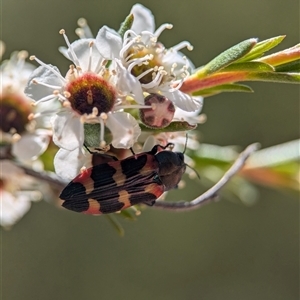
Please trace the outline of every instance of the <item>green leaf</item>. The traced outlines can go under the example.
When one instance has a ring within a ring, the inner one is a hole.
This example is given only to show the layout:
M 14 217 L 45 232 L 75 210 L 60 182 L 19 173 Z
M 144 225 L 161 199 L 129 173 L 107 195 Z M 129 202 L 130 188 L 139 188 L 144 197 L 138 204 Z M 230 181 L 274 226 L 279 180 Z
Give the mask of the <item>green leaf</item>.
M 273 146 L 259 150 L 251 155 L 247 162 L 247 167 L 252 168 L 271 167 L 286 164 L 290 162 L 300 161 L 300 139 L 297 139 Z
M 201 143 L 201 145 L 198 150 L 188 150 L 188 154 L 193 160 L 196 163 L 195 168 L 200 171 L 200 177 L 201 175 L 201 170 L 206 167 L 216 166 L 222 170 L 226 170 L 238 156 L 238 153 L 234 147 L 230 146 L 221 146 L 210 144 Z
M 253 89 L 250 87 L 246 85 L 238 84 L 224 84 L 218 86 L 201 90 L 194 92 L 193 95 L 198 96 L 198 95 L 201 96 L 206 97 L 218 94 L 224 92 L 253 92 Z
M 247 80 L 267 81 L 270 82 L 288 83 L 299 84 L 300 82 L 300 74 L 298 73 L 285 73 L 267 72 L 255 72 L 247 74 L 246 79 Z
M 139 124 L 142 131 L 147 132 L 152 132 L 156 134 L 163 132 L 170 132 L 185 131 L 192 130 L 196 129 L 197 125 L 192 125 L 185 121 L 177 121 L 170 123 L 168 126 L 160 129 L 155 129 L 147 127 L 141 123 Z
M 210 75 L 224 68 L 240 58 L 246 55 L 254 47 L 257 42 L 257 39 L 253 38 L 246 40 L 234 46 L 223 52 L 200 69 L 194 75 L 200 78 Z
M 256 44 L 250 52 L 246 55 L 238 60 L 238 62 L 243 62 L 252 60 L 262 56 L 263 54 L 276 46 L 282 42 L 282 41 L 285 37 L 285 35 L 281 35 L 281 36 L 274 37 L 266 40 L 264 40 Z
M 300 72 L 300 59 L 284 64 L 275 67 L 276 72 Z
M 129 14 L 121 25 L 118 31 L 118 32 L 121 36 L 122 37 L 123 37 L 126 31 L 130 29 L 131 29 L 134 19 L 134 15 L 132 14 L 130 14 L 130 16 Z
M 133 23 L 134 19 L 134 15 L 132 14 L 130 14 L 130 16 L 129 14 L 121 25 L 118 31 L 118 32 L 123 39 L 123 37 L 126 31 L 130 29 Z M 111 62 L 112 61 L 108 61 L 106 65 L 106 69 L 107 68 L 110 66 Z
M 260 72 L 273 71 L 275 70 L 274 67 L 266 63 L 258 62 L 241 62 L 237 63 L 234 63 L 230 65 L 223 69 L 222 68 L 222 72 L 235 71 L 255 71 Z

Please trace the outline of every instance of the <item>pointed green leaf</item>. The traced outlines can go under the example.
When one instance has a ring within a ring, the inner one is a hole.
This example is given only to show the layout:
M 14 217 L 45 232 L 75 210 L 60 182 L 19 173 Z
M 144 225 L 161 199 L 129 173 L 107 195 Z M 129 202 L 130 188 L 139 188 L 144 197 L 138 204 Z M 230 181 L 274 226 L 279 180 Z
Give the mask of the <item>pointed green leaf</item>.
M 131 29 L 134 19 L 134 15 L 132 14 L 130 14 L 130 16 L 129 14 L 121 25 L 118 31 L 118 32 L 121 36 L 122 37 L 123 37 L 126 31 L 130 29 Z
M 284 64 L 280 65 L 275 68 L 276 72 L 300 72 L 300 59 L 294 61 Z
M 255 71 L 260 72 L 273 71 L 275 70 L 274 67 L 266 63 L 258 62 L 243 62 L 239 63 L 234 63 L 230 65 L 223 69 L 222 68 L 222 72 L 235 71 Z
M 257 42 L 257 39 L 253 38 L 246 40 L 234 46 L 223 52 L 203 67 L 197 71 L 194 75 L 200 78 L 210 75 L 224 68 L 240 58 L 244 56 L 254 47 Z
M 288 163 L 288 162 L 299 161 L 300 159 L 300 139 L 298 139 L 279 144 L 266 148 L 262 149 L 256 152 L 248 159 L 247 164 L 247 168 L 256 168 L 276 166 Z
M 246 85 L 238 84 L 223 84 L 225 85 L 221 85 L 214 87 L 197 91 L 193 93 L 193 95 L 206 97 L 218 94 L 224 92 L 253 92 L 253 89 L 250 87 Z
M 177 121 L 170 123 L 168 126 L 160 129 L 155 129 L 147 127 L 143 124 L 141 123 L 139 124 L 142 131 L 147 132 L 159 133 L 164 132 L 170 132 L 185 131 L 192 130 L 196 129 L 197 125 L 192 125 L 185 121 Z
M 270 82 L 289 83 L 299 84 L 300 82 L 300 74 L 298 73 L 284 73 L 266 72 L 255 72 L 247 74 L 246 79 L 247 80 L 266 81 Z
M 279 36 L 268 39 L 260 42 L 256 44 L 250 52 L 246 55 L 238 60 L 238 62 L 243 62 L 252 60 L 262 56 L 263 54 L 276 46 L 282 42 L 282 41 L 285 37 L 285 35 L 281 35 L 283 36 Z

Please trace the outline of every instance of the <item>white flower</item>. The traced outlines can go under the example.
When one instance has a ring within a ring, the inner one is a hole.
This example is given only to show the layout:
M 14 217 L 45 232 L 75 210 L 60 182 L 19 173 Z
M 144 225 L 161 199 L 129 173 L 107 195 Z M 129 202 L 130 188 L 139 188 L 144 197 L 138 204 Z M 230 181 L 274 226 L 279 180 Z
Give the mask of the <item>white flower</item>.
M 0 188 L 1 208 L 0 221 L 0 225 L 8 229 L 20 219 L 27 213 L 31 206 L 31 201 L 36 201 L 41 199 L 41 192 L 31 188 L 35 182 L 31 177 L 25 175 L 23 171 L 8 160 L 1 160 L 1 174 L 0 178 L 1 184 Z
M 138 3 L 132 7 L 131 12 L 134 16 L 134 20 L 131 29 L 126 32 L 123 38 L 115 31 L 105 26 L 100 29 L 95 39 L 95 44 L 102 56 L 108 60 L 115 59 L 119 59 L 128 73 L 134 75 L 135 80 L 131 79 L 131 87 L 136 90 L 140 84 L 144 92 L 149 93 L 158 93 L 162 94 L 173 102 L 178 107 L 187 112 L 199 111 L 202 107 L 202 97 L 189 95 L 182 92 L 180 88 L 183 82 L 192 72 L 194 67 L 190 60 L 185 57 L 179 50 L 186 47 L 190 50 L 192 50 L 190 43 L 185 41 L 169 49 L 165 49 L 162 43 L 158 42 L 159 35 L 166 29 L 170 29 L 174 26 L 170 24 L 162 24 L 155 32 L 155 22 L 154 17 L 150 10 Z M 85 19 L 82 18 L 77 21 L 80 27 L 76 31 L 79 37 L 83 39 L 93 37 Z M 139 104 L 144 105 L 142 98 L 135 99 Z M 66 55 L 66 48 L 60 47 L 61 52 Z
M 130 74 L 124 72 L 124 68 L 118 60 L 113 60 L 110 69 L 106 67 L 108 56 L 113 59 L 114 54 L 106 52 L 109 49 L 113 49 L 112 45 L 113 41 L 109 38 L 109 34 L 104 38 L 100 47 L 95 47 L 95 40 L 90 38 L 84 38 L 76 41 L 70 44 L 63 30 L 61 31 L 68 45 L 68 49 L 60 49 L 69 60 L 76 64 L 71 66 L 66 76 L 62 76 L 57 68 L 50 65 L 45 64 L 35 57 L 31 57 L 42 65 L 32 73 L 28 86 L 25 91 L 28 96 L 35 100 L 37 105 L 43 102 L 55 99 L 61 103 L 61 108 L 57 110 L 53 122 L 53 140 L 59 147 L 69 151 L 73 151 L 77 148 L 81 148 L 84 142 L 84 136 L 83 123 L 100 123 L 101 127 L 100 134 L 100 148 L 106 145 L 104 134 L 104 125 L 108 128 L 113 136 L 112 143 L 113 147 L 131 148 L 140 133 L 140 129 L 136 120 L 128 113 L 123 111 L 124 108 L 133 107 L 130 103 L 126 102 L 127 96 L 139 102 L 143 99 L 142 89 L 136 86 L 132 89 L 132 83 L 136 79 Z M 106 28 L 102 29 L 106 32 L 111 31 Z
M 193 69 L 193 65 L 179 50 L 185 47 L 192 51 L 192 46 L 187 42 L 182 42 L 167 50 L 158 40 L 161 33 L 166 29 L 170 29 L 174 26 L 170 24 L 163 24 L 155 31 L 154 18 L 150 10 L 139 4 L 135 4 L 130 12 L 134 15 L 134 21 L 131 29 L 125 33 L 120 54 L 120 58 L 122 63 L 127 69 L 131 73 L 139 80 L 144 92 L 151 93 L 160 93 L 169 99 L 178 107 L 188 112 L 196 111 L 202 108 L 202 98 L 183 93 L 180 89 L 181 85 Z M 119 43 L 115 42 L 116 46 Z
M 35 66 L 31 64 L 26 62 L 25 60 L 28 56 L 27 51 L 16 51 L 11 54 L 10 59 L 2 62 L 0 67 L 1 77 L 2 83 L 1 81 L 3 91 L 12 93 L 16 92 L 21 93 L 26 85 L 30 74 L 35 68 Z
M 39 128 L 40 126 L 44 127 L 45 123 L 41 117 L 35 121 L 30 120 L 30 116 L 34 111 L 31 104 L 32 101 L 26 97 L 23 91 L 28 80 L 30 73 L 36 68 L 31 64 L 24 61 L 28 55 L 26 51 L 13 52 L 10 59 L 3 62 L 0 67 L 1 87 L 0 95 L 1 111 L 1 124 L 0 128 L 1 136 L 1 142 L 7 144 L 7 143 L 12 145 L 12 153 L 18 160 L 27 160 L 34 159 L 43 153 L 47 149 L 50 139 L 51 134 L 48 130 Z M 40 122 L 38 125 L 36 121 Z
M 6 191 L 1 189 L 0 191 L 1 201 L 1 206 L 0 225 L 5 228 L 9 228 L 25 215 L 31 207 L 31 203 L 30 198 L 25 195 L 22 194 L 14 196 L 14 195 Z

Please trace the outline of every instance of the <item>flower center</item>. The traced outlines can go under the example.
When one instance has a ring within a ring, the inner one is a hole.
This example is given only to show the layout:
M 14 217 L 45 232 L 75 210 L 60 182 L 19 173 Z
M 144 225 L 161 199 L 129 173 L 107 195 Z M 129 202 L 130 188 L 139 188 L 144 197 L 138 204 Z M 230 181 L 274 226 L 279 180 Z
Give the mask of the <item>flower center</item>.
M 157 44 L 155 48 L 137 47 L 135 47 L 129 51 L 130 59 L 130 61 L 134 61 L 136 59 L 142 58 L 150 55 L 153 58 L 147 60 L 147 63 L 143 63 L 137 64 L 133 67 L 131 72 L 133 76 L 138 77 L 142 74 L 145 73 L 139 80 L 142 84 L 147 84 L 151 82 L 152 82 L 155 77 L 156 74 L 154 70 L 147 72 L 148 70 L 153 69 L 158 69 L 161 65 L 161 63 L 158 55 L 160 51 L 160 50 Z
M 31 105 L 28 100 L 23 97 L 19 95 L 13 94 L 5 94 L 0 97 L 0 129 L 4 132 L 9 133 L 13 133 L 17 132 L 19 134 L 23 133 L 26 129 L 26 125 L 30 122 L 29 121 L 28 117 L 32 111 Z
M 113 107 L 115 103 L 116 99 L 116 91 L 114 87 L 101 77 L 91 73 L 87 73 L 83 75 L 70 82 L 66 88 L 66 91 L 71 95 L 67 98 L 70 102 L 73 109 L 81 115 L 86 114 L 91 114 L 96 107 L 98 111 L 98 116 L 102 113 L 106 113 L 110 111 Z
M 169 125 L 173 119 L 175 111 L 175 108 L 172 102 L 167 98 L 160 94 L 152 93 L 146 97 L 144 101 L 146 105 L 152 106 L 152 108 L 140 109 L 139 113 L 141 121 L 148 127 L 153 128 L 163 128 Z

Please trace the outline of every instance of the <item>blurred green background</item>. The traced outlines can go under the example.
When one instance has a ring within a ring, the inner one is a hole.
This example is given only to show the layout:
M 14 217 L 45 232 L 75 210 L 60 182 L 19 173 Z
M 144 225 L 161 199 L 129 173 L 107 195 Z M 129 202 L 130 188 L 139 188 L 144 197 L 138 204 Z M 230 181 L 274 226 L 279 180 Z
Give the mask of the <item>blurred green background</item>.
M 175 213 L 152 209 L 143 211 L 137 222 L 122 222 L 126 232 L 123 238 L 119 237 L 104 216 L 93 217 L 60 210 L 45 202 L 35 203 L 29 213 L 9 231 L 2 231 L 2 300 L 61 299 L 67 300 L 92 299 L 201 299 L 260 300 L 299 299 L 299 197 L 282 191 L 260 188 L 260 201 L 251 208 L 224 200 L 193 212 Z M 196 66 L 204 64 L 225 49 L 247 38 L 257 37 L 261 40 L 286 33 L 288 38 L 274 50 L 288 48 L 299 42 L 299 0 L 257 0 L 251 1 L 221 0 L 149 1 L 139 1 L 152 10 L 156 18 L 157 25 L 167 22 L 174 24 L 174 28 L 160 36 L 167 48 L 183 40 L 189 40 L 194 46 L 194 51 L 188 54 Z M 56 49 L 65 43 L 58 31 L 64 28 L 72 42 L 76 37 L 74 31 L 78 17 L 86 17 L 94 33 L 104 24 L 117 29 L 135 2 L 131 1 L 56 0 L 48 1 L 26 0 L 2 0 L 1 22 L 2 38 L 7 47 L 5 58 L 13 51 L 25 49 L 47 63 L 58 65 L 63 74 L 67 70 L 69 63 Z M 252 83 L 255 94 L 223 94 L 206 99 L 203 111 L 208 117 L 206 124 L 199 126 L 202 142 L 222 145 L 245 145 L 257 141 L 265 147 L 299 138 L 299 86 L 264 83 Z M 189 199 L 201 192 L 196 182 L 181 192 L 180 196 Z

